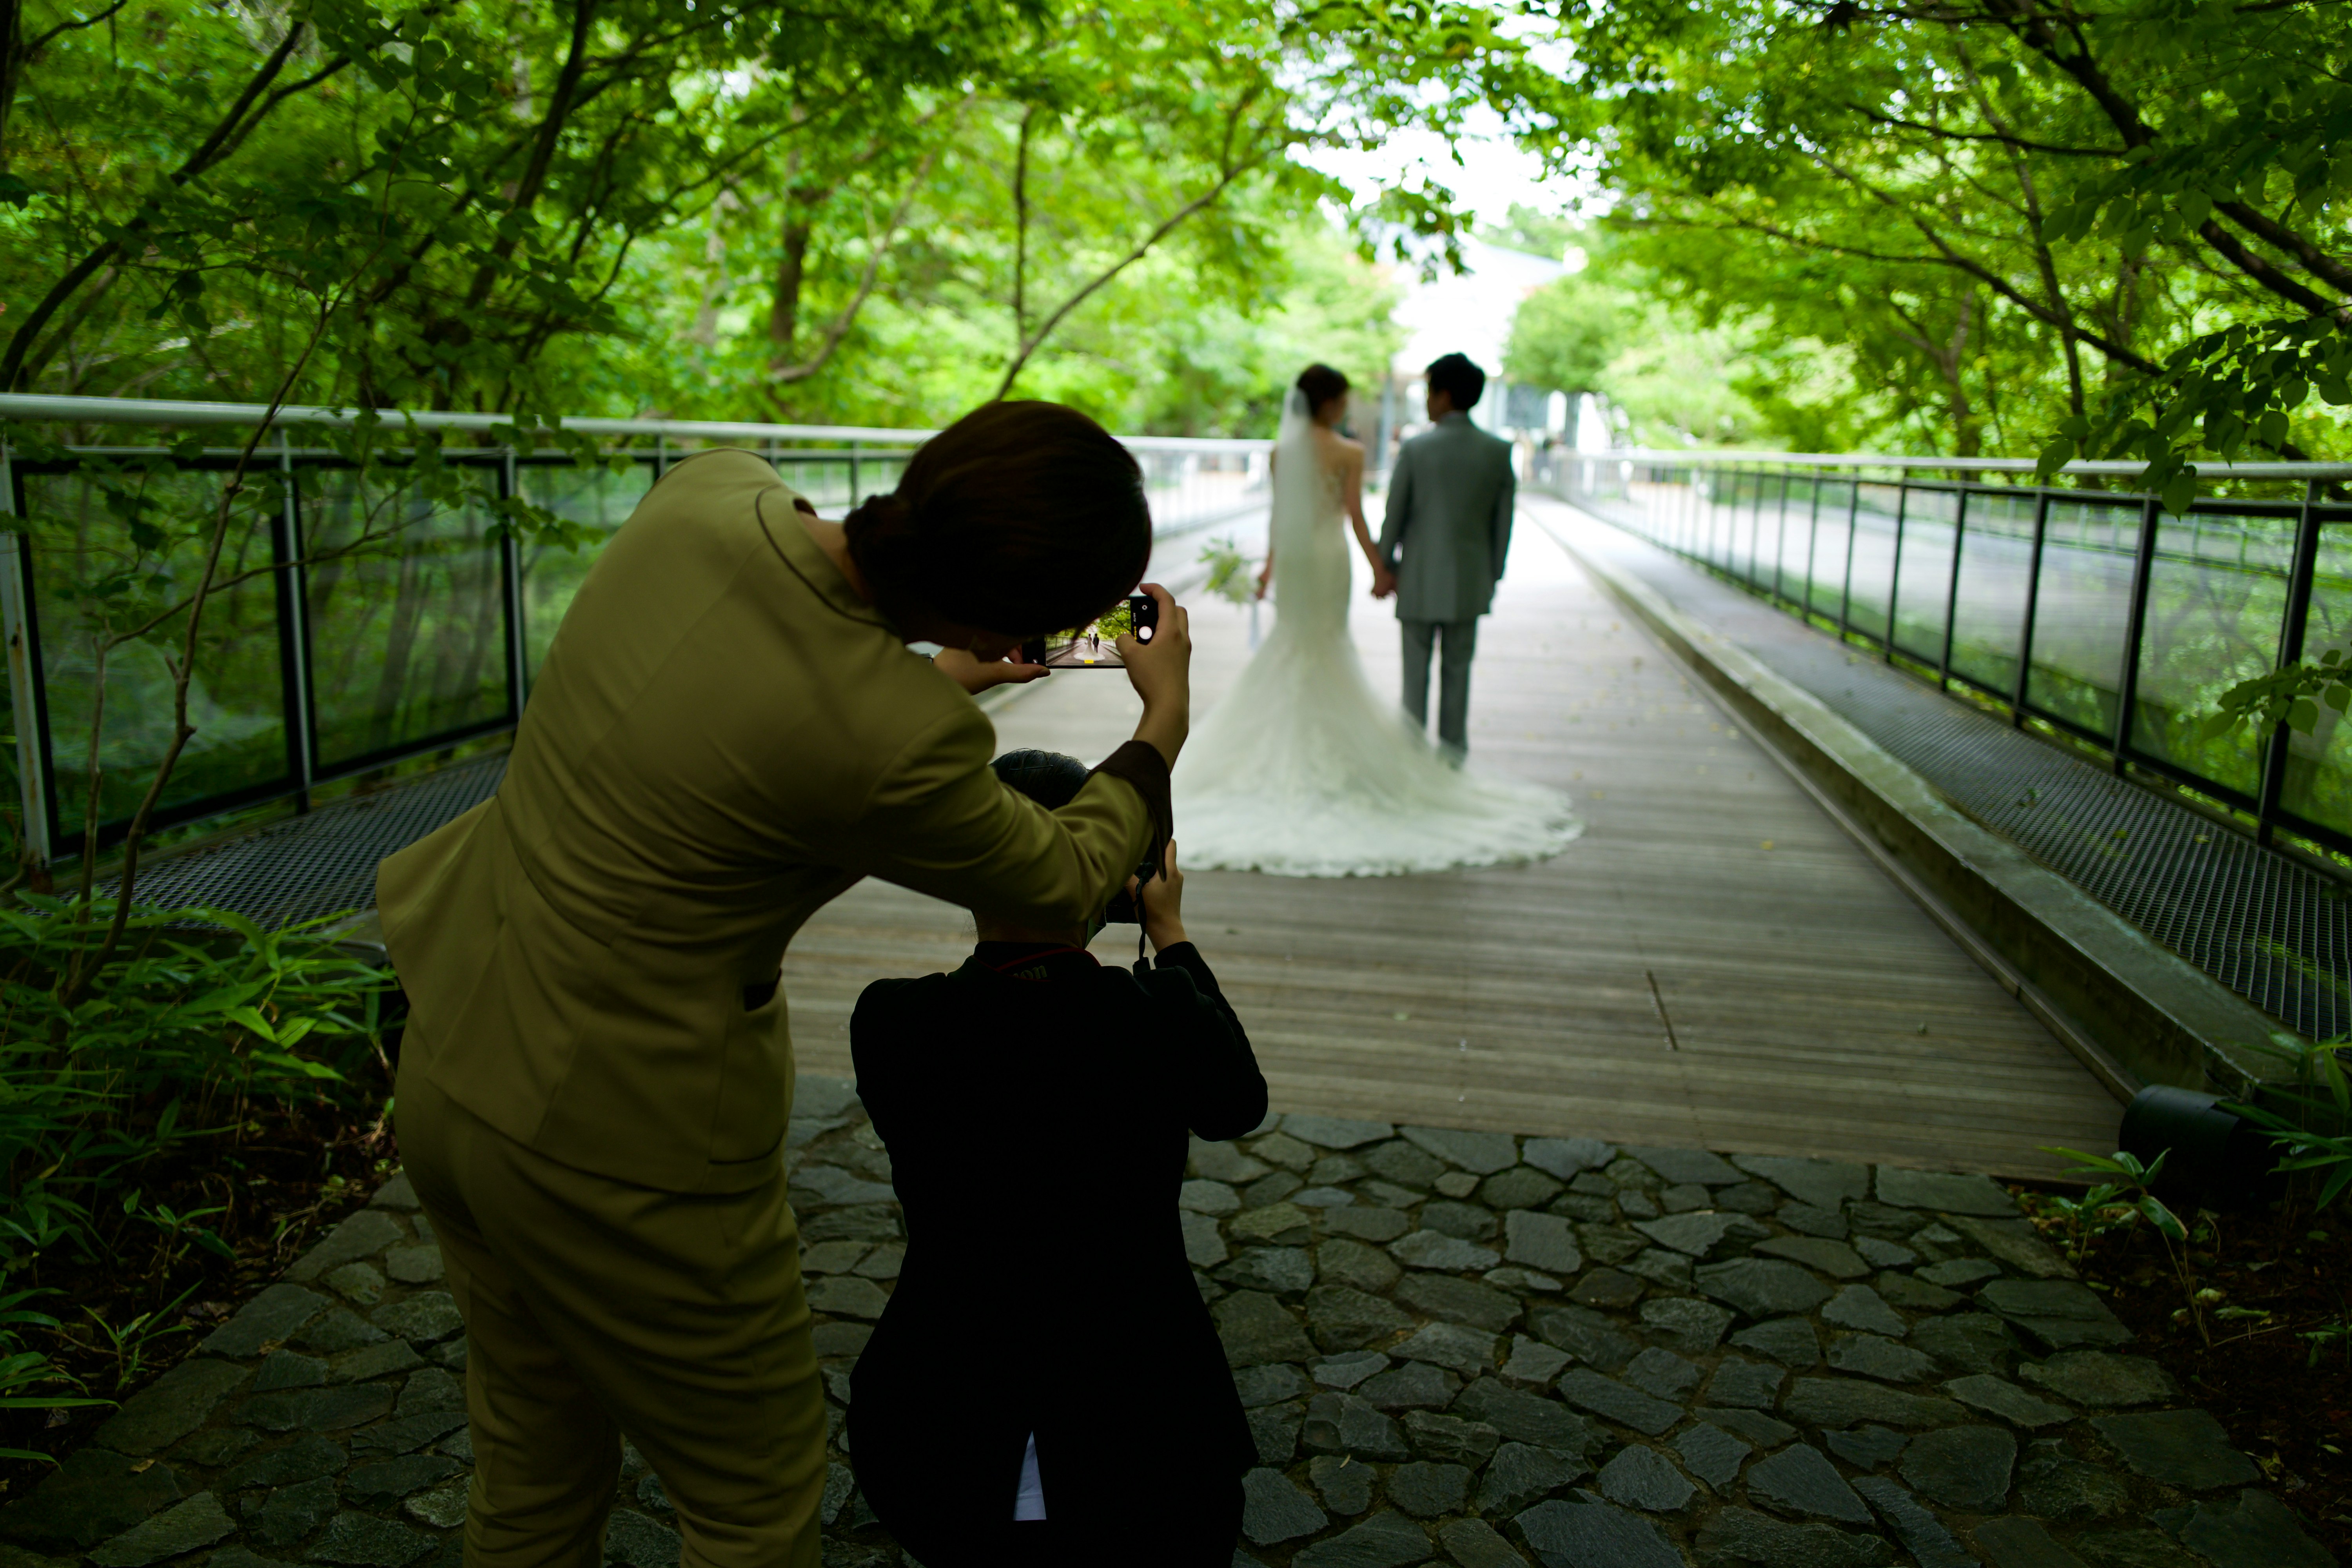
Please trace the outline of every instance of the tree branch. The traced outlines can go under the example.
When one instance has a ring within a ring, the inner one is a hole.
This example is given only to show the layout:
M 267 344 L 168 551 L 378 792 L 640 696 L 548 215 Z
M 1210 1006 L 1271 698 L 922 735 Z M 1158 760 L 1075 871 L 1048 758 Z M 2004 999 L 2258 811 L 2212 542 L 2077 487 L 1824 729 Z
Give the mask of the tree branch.
M 1220 153 L 1220 174 L 1213 186 L 1168 216 L 1129 253 L 1071 295 L 1040 324 L 1036 331 L 1020 343 L 992 400 L 1001 400 L 1008 395 L 1028 361 L 1065 319 L 1083 302 L 1142 258 L 1191 216 L 1214 204 L 1234 182 L 1260 162 L 1262 154 L 1234 163 L 1232 150 L 1242 118 L 1257 95 L 1255 87 L 1242 96 L 1229 114 Z
M 810 378 L 822 370 L 849 330 L 877 284 L 881 265 L 917 195 L 935 163 L 940 150 L 935 146 L 925 155 L 877 238 L 869 235 L 869 253 L 862 277 L 853 297 L 824 331 L 814 354 L 798 364 L 772 362 L 769 371 L 771 381 L 787 385 Z
M 2247 247 L 2210 216 L 2196 231 L 2205 242 L 2263 288 L 2315 315 L 2326 315 L 2335 309 L 2332 303 Z
M 1916 217 L 1910 220 L 1938 250 L 1938 255 L 1892 254 L 1812 238 L 1734 214 L 1727 214 L 1731 227 L 1765 235 L 1801 247 L 1888 263 L 1943 267 L 1959 270 L 1979 280 L 2043 323 L 2063 331 L 2069 325 L 2054 310 L 2024 295 L 1994 272 L 1953 249 Z M 2114 361 L 2147 374 L 2161 374 L 2160 365 L 2098 332 L 2075 328 L 2077 336 Z M 1823 167 L 1852 180 L 1824 161 Z
M 90 27 L 107 20 L 126 7 L 129 0 L 115 0 L 114 4 L 89 17 L 78 17 L 58 25 L 24 46 L 23 55 L 27 59 L 36 55 L 48 43 L 66 33 Z
M 2112 158 L 2121 156 L 2124 150 L 2073 147 L 2042 142 L 2002 132 L 1960 132 L 1891 115 L 1858 102 L 1850 102 L 1846 107 L 1870 120 L 1887 126 L 1920 132 L 1941 139 L 1976 142 L 1992 142 L 2013 148 L 2069 157 Z
M 124 841 L 124 859 L 107 934 L 86 965 L 77 957 L 62 999 L 68 1007 L 78 1005 L 120 944 L 132 907 L 141 848 L 152 814 L 194 729 L 188 721 L 189 693 L 194 674 L 204 611 L 214 590 L 220 558 L 254 453 L 323 338 L 333 310 L 332 302 L 322 300 L 307 342 L 279 381 L 263 419 L 254 426 L 224 485 L 197 585 L 190 602 L 180 660 L 173 670 L 173 736 L 129 826 Z
M 2057 326 L 2068 375 L 2070 414 L 2083 416 L 2086 407 L 2075 314 L 2057 273 L 2053 250 L 2042 233 L 2044 215 L 2028 160 L 2013 146 L 2009 154 L 2013 175 L 2019 184 L 2026 224 L 2039 275 L 2054 313 L 2060 318 Z M 1980 114 L 1998 131 L 2008 132 L 1996 103 L 1985 88 L 1964 40 L 1958 43 L 1958 54 Z
M 1033 122 L 1038 108 L 1033 103 L 1025 108 L 1019 125 L 1015 172 L 1013 190 L 1016 226 L 1016 249 L 1013 283 L 1013 306 L 1016 344 L 1024 342 L 1027 329 L 1025 302 L 1028 210 L 1026 185 Z
M 2308 271 L 2338 289 L 2352 291 L 2352 268 L 2337 260 L 2300 233 L 2284 226 L 2246 203 L 2234 201 L 2215 203 L 2215 208 L 2257 237 L 2295 257 Z
M 100 245 L 58 279 L 11 335 L 5 358 L 0 358 L 0 390 L 19 390 L 25 378 L 26 355 L 47 321 L 84 282 L 123 253 L 131 238 L 144 236 L 160 204 L 159 196 L 150 195 L 116 237 Z M 230 152 L 243 140 L 247 114 L 280 74 L 303 36 L 307 23 L 297 21 L 249 79 L 236 100 L 210 133 L 165 180 L 172 188 L 181 188 Z M 273 96 L 254 119 L 255 123 L 282 99 Z
M 2153 145 L 2157 138 L 2135 108 L 2096 63 L 2080 29 L 2070 22 L 2068 31 L 2075 48 L 2063 50 L 2032 0 L 1991 0 L 1993 11 L 2011 18 L 2011 25 L 2036 52 L 2072 78 L 2096 102 L 2125 142 L 2126 150 Z M 2339 289 L 2352 289 L 2352 270 L 2305 237 L 2243 203 L 2233 201 L 2215 206 L 2250 233 L 2295 256 L 2308 270 Z M 2263 287 L 2318 314 L 2334 308 L 2209 222 L 2198 228 L 2201 238 Z
M 550 92 L 549 106 L 533 140 L 530 159 L 507 207 L 509 215 L 528 212 L 535 204 L 544 187 L 562 131 L 569 119 L 584 72 L 595 0 L 573 0 L 572 28 L 566 58 Z M 503 236 L 493 249 L 493 259 L 479 267 L 465 301 L 468 309 L 479 306 L 494 286 L 498 268 L 512 257 L 520 238 L 519 230 Z

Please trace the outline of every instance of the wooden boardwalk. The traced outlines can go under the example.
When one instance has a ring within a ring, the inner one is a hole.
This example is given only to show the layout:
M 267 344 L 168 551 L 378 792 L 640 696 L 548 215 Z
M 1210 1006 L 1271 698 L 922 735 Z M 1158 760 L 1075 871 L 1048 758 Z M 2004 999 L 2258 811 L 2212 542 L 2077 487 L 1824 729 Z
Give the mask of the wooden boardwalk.
M 1483 639 L 1474 681 L 1471 741 L 1475 763 L 1568 789 L 1589 826 L 1583 839 L 1545 865 L 1407 878 L 1317 881 L 1226 872 L 1188 875 L 1187 921 L 1249 1028 L 1279 1110 L 1628 1142 L 2049 1176 L 2065 1164 L 2039 1147 L 2111 1148 L 2119 1108 L 2062 1047 L 1890 883 L 1676 664 L 1527 518 Z M 969 949 L 971 924 L 960 910 L 871 882 L 828 907 L 793 943 L 784 974 L 803 1068 L 846 1074 L 848 1009 L 871 978 L 952 967 Z M 1023 694 L 997 715 L 1003 746 L 1050 746 L 1093 761 L 1129 733 L 1137 704 L 1120 676 L 1072 671 Z M 1244 613 L 1195 603 L 1196 703 L 1205 712 L 1246 660 Z M 1352 624 L 1375 683 L 1395 691 L 1398 636 L 1390 611 L 1363 598 Z M 1095 946 L 1107 962 L 1132 958 L 1133 928 L 1113 928 Z

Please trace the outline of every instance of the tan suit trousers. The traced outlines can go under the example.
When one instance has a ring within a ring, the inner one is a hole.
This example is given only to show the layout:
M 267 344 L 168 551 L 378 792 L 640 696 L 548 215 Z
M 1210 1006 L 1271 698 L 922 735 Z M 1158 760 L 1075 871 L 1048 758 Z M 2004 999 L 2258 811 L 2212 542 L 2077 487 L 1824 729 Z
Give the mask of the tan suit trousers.
M 817 1510 L 825 1477 L 826 1415 L 799 1269 L 797 1229 L 780 1163 L 772 1179 L 740 1194 L 677 1194 L 632 1185 L 551 1162 L 487 1126 L 415 1072 L 402 1071 L 397 1088 L 397 1126 L 406 1169 L 440 1242 L 450 1289 L 468 1331 L 467 1408 L 477 1464 L 464 1542 L 465 1568 L 600 1568 L 625 1433 L 656 1471 L 676 1508 L 685 1568 L 814 1568 L 821 1556 Z

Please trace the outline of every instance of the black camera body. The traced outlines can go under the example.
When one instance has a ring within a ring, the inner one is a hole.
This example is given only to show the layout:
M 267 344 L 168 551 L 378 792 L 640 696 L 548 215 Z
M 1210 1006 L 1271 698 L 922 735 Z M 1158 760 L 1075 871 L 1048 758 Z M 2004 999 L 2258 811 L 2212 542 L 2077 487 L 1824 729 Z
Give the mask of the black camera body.
M 1104 910 L 1103 919 L 1106 924 L 1122 923 L 1140 924 L 1143 919 L 1139 897 L 1142 884 L 1157 874 L 1158 867 L 1153 860 L 1148 858 L 1138 866 L 1134 874 L 1137 884 L 1137 894 L 1129 895 L 1123 887 L 1111 897 Z

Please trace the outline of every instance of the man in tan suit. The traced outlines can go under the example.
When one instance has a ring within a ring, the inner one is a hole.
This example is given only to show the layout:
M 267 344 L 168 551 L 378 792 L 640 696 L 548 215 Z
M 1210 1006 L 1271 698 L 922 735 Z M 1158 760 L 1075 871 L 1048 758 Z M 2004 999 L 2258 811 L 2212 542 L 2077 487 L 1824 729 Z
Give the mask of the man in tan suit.
M 1066 807 L 1049 813 L 996 781 L 992 727 L 968 697 L 1020 637 L 1086 622 L 1134 584 L 1149 551 L 1149 521 L 1134 461 L 1089 420 L 1046 404 L 986 407 L 919 451 L 897 493 L 829 525 L 755 454 L 723 449 L 688 458 L 662 478 L 598 558 L 552 642 L 497 796 L 383 864 L 378 894 L 388 946 L 412 1007 L 398 1071 L 397 1119 L 405 1161 L 439 1240 L 471 1343 L 467 1388 L 477 1467 L 465 1544 L 468 1568 L 597 1568 L 625 1430 L 676 1503 L 688 1568 L 803 1568 L 816 1562 L 825 1426 L 782 1158 L 794 1073 L 778 971 L 789 938 L 821 906 L 867 875 L 1035 926 L 1086 920 L 1167 832 L 1167 773 L 1185 733 L 1189 634 L 1163 592 L 1161 632 L 1148 647 L 1122 640 L 1145 720 Z M 948 646 L 937 665 L 908 651 L 912 639 Z

